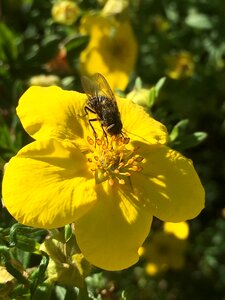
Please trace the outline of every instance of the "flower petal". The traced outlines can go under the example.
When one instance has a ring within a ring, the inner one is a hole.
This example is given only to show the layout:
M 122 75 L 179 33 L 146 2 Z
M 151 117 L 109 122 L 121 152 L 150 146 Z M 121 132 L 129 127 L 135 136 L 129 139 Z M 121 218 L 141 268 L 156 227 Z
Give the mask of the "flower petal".
M 83 137 L 83 130 L 81 124 L 83 120 L 85 100 L 86 100 L 86 95 L 73 91 L 66 91 L 56 86 L 44 87 L 32 86 L 21 96 L 17 110 L 18 115 L 27 133 L 35 139 L 45 139 L 50 137 L 55 137 L 63 139 L 75 139 L 76 136 Z
M 152 214 L 146 210 L 143 204 L 132 194 L 130 189 L 122 189 L 116 186 L 110 187 L 107 182 L 97 186 L 98 200 L 92 208 L 81 218 L 75 222 L 75 232 L 78 244 L 86 259 L 94 265 L 107 270 L 119 270 L 127 268 L 138 261 L 138 249 L 142 244 L 149 232 L 152 220 Z
M 123 131 L 132 139 L 130 140 L 139 141 L 150 144 L 164 144 L 168 141 L 168 136 L 167 131 L 165 126 L 147 114 L 142 107 L 134 103 L 128 99 L 124 99 L 117 97 L 117 101 L 120 113 L 121 113 L 121 118 L 123 125 Z
M 86 162 L 84 157 L 79 150 L 68 144 L 67 147 L 56 140 L 50 140 L 48 141 L 34 142 L 21 149 L 16 156 L 11 159 L 6 169 L 3 180 L 3 197 L 5 205 L 9 211 L 17 220 L 23 224 L 35 227 L 48 228 L 53 228 L 60 227 L 72 222 L 85 213 L 91 208 L 91 204 L 96 200 L 96 194 L 94 190 L 94 180 L 86 168 Z
M 178 222 L 196 217 L 204 207 L 204 199 L 205 193 L 199 178 L 195 170 L 191 161 L 175 151 L 164 146 L 148 147 L 142 145 L 139 151 L 143 151 L 141 155 L 146 158 L 146 162 L 143 166 L 143 170 L 141 173 L 133 174 L 132 179 L 133 186 L 138 197 L 144 201 L 147 201 L 154 215 L 163 221 Z

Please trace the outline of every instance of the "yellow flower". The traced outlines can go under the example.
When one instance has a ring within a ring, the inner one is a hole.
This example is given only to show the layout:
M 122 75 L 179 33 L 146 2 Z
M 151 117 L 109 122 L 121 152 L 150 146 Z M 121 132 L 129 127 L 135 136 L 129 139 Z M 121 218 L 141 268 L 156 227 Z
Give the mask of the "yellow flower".
M 54 21 L 65 25 L 72 25 L 78 18 L 80 14 L 80 10 L 76 3 L 73 2 L 68 0 L 64 0 L 66 1 L 60 1 L 55 3 L 52 8 L 52 16 Z
M 82 51 L 80 57 L 81 69 L 81 73 L 87 75 L 93 75 L 97 71 L 102 74 L 107 78 L 112 89 L 119 89 L 124 90 L 128 83 L 130 73 L 134 68 L 137 56 L 137 44 L 130 24 L 128 21 L 118 22 L 112 17 L 106 17 L 98 15 L 88 15 L 82 18 L 80 30 L 81 33 L 90 35 L 90 40 L 86 49 Z
M 155 233 L 152 237 L 148 244 L 144 247 L 145 249 L 144 255 L 147 259 L 146 270 L 147 274 L 154 275 L 158 273 L 166 270 L 170 268 L 176 270 L 180 269 L 184 266 L 185 262 L 186 241 L 177 238 L 173 235 L 162 231 Z
M 159 32 L 167 32 L 170 28 L 170 23 L 164 18 L 160 15 L 156 15 L 152 18 L 153 28 L 154 28 Z
M 156 275 L 159 271 L 159 267 L 154 263 L 147 263 L 145 269 L 147 274 L 151 276 L 152 276 Z
M 189 234 L 189 227 L 187 222 L 171 223 L 173 222 L 165 222 L 163 228 L 165 232 L 173 234 L 179 239 L 187 239 L 187 238 Z
M 129 6 L 129 0 L 107 0 L 105 4 L 103 9 L 102 10 L 102 14 L 107 15 L 121 15 L 126 11 Z
M 92 129 L 88 121 L 90 116 L 84 116 L 84 109 L 87 99 L 86 95 L 73 91 L 65 91 L 58 87 L 40 87 L 32 86 L 21 97 L 17 110 L 18 115 L 25 129 L 34 141 L 23 148 L 8 163 L 3 180 L 3 197 L 6 207 L 15 219 L 26 225 L 43 228 L 57 228 L 73 222 L 75 226 L 75 232 L 78 245 L 85 258 L 92 264 L 107 270 L 118 270 L 126 268 L 138 261 L 138 249 L 143 243 L 149 232 L 153 215 L 164 221 L 177 222 L 196 217 L 204 206 L 204 190 L 191 161 L 165 145 L 168 139 L 166 128 L 160 123 L 149 116 L 143 108 L 126 99 L 116 98 L 121 116 L 124 137 L 118 136 L 109 136 L 105 138 L 99 121 L 91 122 L 98 136 L 96 140 Z
M 168 55 L 165 59 L 168 66 L 167 74 L 170 78 L 174 79 L 178 79 L 186 77 L 191 77 L 193 74 L 195 66 L 192 55 L 188 52 L 186 51 L 182 51 L 178 53 L 173 55 Z

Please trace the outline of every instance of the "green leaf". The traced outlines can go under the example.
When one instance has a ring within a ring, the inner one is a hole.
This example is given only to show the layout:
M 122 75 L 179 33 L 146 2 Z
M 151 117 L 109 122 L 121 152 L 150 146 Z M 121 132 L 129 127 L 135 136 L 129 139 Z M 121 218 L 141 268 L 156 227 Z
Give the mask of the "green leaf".
M 18 280 L 19 283 L 22 283 L 26 285 L 29 285 L 29 281 L 14 267 L 11 263 L 7 262 L 6 261 L 5 266 L 7 271 Z
M 47 300 L 51 299 L 52 289 L 53 291 L 53 285 L 47 284 L 42 284 L 38 286 L 32 296 L 32 300 Z M 57 300 L 59 300 L 58 298 L 57 296 Z M 61 299 L 63 300 L 65 298 Z
M 26 244 L 30 242 L 32 242 L 31 243 L 30 247 L 28 244 L 27 247 L 28 247 L 26 251 L 30 251 L 33 252 L 32 248 L 35 251 L 34 247 L 38 247 L 36 246 L 38 245 L 35 240 L 33 240 L 34 242 L 29 241 L 32 240 L 30 237 L 39 236 L 39 235 L 47 232 L 46 230 L 33 228 L 31 227 L 25 226 L 19 223 L 15 223 L 12 227 L 11 226 L 9 239 L 10 241 L 10 246 L 17 246 L 18 248 L 25 247 Z M 29 239 L 28 237 L 27 235 L 29 235 Z M 26 240 L 27 238 L 27 242 Z
M 193 27 L 199 29 L 211 29 L 213 26 L 212 22 L 209 16 L 205 15 L 206 14 L 199 13 L 193 10 L 190 10 L 190 12 L 185 21 L 185 22 L 188 26 Z
M 166 77 L 163 77 L 160 79 L 159 80 L 156 84 L 155 87 L 156 92 L 156 96 L 157 98 L 161 89 L 165 83 L 166 79 Z
M 139 90 L 141 89 L 143 85 L 142 82 L 141 78 L 139 77 L 137 77 L 135 81 L 134 88 L 134 89 Z
M 35 59 L 39 60 L 39 61 L 44 63 L 51 59 L 57 54 L 58 50 L 58 46 L 60 41 L 60 37 L 56 35 L 51 35 L 53 36 L 48 36 L 45 38 L 43 40 L 40 48 Z
M 184 137 L 180 140 L 180 146 L 183 150 L 195 147 L 199 145 L 201 143 L 207 138 L 207 134 L 204 132 L 195 132 L 194 134 L 188 135 Z
M 173 128 L 170 134 L 170 140 L 171 142 L 175 141 L 178 137 L 184 133 L 189 123 L 189 120 L 188 119 L 184 119 L 180 121 L 173 127 Z
M 74 49 L 77 52 L 79 52 L 83 50 L 87 45 L 89 41 L 89 37 L 88 35 L 84 35 L 82 36 L 75 36 L 66 41 L 64 45 L 66 48 L 67 52 L 74 52 Z
M 89 40 L 89 36 L 76 36 L 71 39 L 71 38 L 65 43 L 65 47 L 67 51 L 67 60 L 70 66 L 71 70 L 76 70 L 79 63 L 79 57 L 80 53 L 87 45 Z
M 5 163 L 6 163 L 4 159 L 0 157 L 0 170 L 3 171 Z
M 16 41 L 16 37 L 13 33 L 7 26 L 6 24 L 0 22 L 0 60 L 5 61 L 9 61 L 14 60 L 17 58 L 18 54 Z
M 68 241 L 72 236 L 72 229 L 70 224 L 69 224 L 65 226 L 65 241 L 68 242 Z
M 162 77 L 156 84 L 155 86 L 150 89 L 149 96 L 148 107 L 152 107 L 154 104 L 156 100 L 159 95 L 160 91 L 164 84 L 166 80 L 166 77 Z
M 31 280 L 31 289 L 32 293 L 36 290 L 37 286 L 41 284 L 46 278 L 46 277 L 45 273 L 49 262 L 49 256 L 47 254 L 43 253 L 43 256 L 41 261 L 38 267 L 31 275 L 29 279 Z

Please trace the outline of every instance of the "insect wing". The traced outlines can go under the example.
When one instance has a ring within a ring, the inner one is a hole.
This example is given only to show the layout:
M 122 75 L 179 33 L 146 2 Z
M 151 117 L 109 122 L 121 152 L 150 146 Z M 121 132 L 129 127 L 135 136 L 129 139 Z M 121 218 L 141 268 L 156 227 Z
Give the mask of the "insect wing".
M 116 100 L 114 94 L 109 85 L 107 81 L 104 76 L 99 73 L 97 73 L 93 75 L 91 79 L 97 86 L 97 96 L 104 96 L 109 99 L 115 102 L 116 102 Z
M 88 97 L 89 101 L 90 100 L 94 97 L 97 97 L 99 93 L 98 89 L 98 85 L 96 84 L 94 80 L 92 80 L 85 76 L 82 76 L 81 80 L 82 86 L 84 90 L 84 91 Z

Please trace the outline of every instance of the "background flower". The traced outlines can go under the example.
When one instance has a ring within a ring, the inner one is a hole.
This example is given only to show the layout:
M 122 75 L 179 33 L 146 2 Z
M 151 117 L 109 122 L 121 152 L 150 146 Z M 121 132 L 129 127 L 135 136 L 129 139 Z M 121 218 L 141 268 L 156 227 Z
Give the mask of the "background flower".
M 147 262 L 145 267 L 147 274 L 151 275 L 155 275 L 160 272 L 165 271 L 169 269 L 178 270 L 183 268 L 185 264 L 185 257 L 187 248 L 187 244 L 186 240 L 188 237 L 188 224 L 185 222 L 176 223 L 166 222 L 164 224 L 163 231 L 158 231 L 154 232 L 150 238 L 145 244 L 142 251 L 138 252 L 144 256 Z
M 188 51 L 182 51 L 180 52 L 175 54 L 167 55 L 165 59 L 168 66 L 168 68 L 167 72 L 168 76 L 172 78 L 172 79 L 176 79 L 188 77 L 192 76 L 194 71 L 195 66 L 194 62 L 193 57 Z
M 66 1 L 59 1 L 54 4 L 52 8 L 52 16 L 54 21 L 65 25 L 71 25 L 78 19 L 80 12 L 80 10 L 76 3 L 72 2 L 74 1 L 64 0 Z
M 80 33 L 90 35 L 90 41 L 86 49 L 82 51 L 80 56 L 81 68 L 81 74 L 92 75 L 98 71 L 106 77 L 112 89 L 119 89 L 124 90 L 128 83 L 130 74 L 134 68 L 137 56 L 137 43 L 129 21 L 118 21 L 112 17 L 108 17 L 101 15 L 87 15 L 82 18 L 80 29 Z

